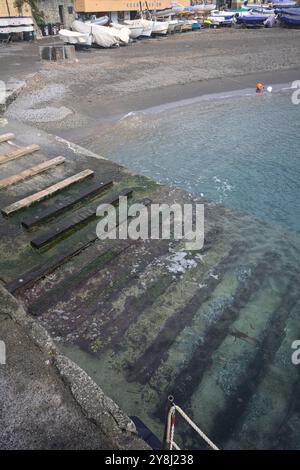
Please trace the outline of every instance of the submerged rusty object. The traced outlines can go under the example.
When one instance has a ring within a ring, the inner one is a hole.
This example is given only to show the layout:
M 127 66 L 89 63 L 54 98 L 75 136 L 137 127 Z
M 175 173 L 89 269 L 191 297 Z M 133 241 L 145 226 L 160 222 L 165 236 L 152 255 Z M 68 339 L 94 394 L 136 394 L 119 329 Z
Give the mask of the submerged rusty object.
M 56 158 L 49 160 L 23 171 L 19 173 L 6 178 L 0 180 L 0 189 L 8 187 L 12 185 L 30 178 L 47 171 L 65 162 L 65 158 L 61 156 L 56 157 Z
M 113 185 L 113 181 L 112 180 L 104 182 L 99 183 L 99 182 L 90 185 L 74 196 L 69 198 L 54 206 L 43 210 L 40 214 L 25 218 L 21 221 L 22 225 L 27 229 L 29 229 L 43 222 L 52 217 L 54 217 L 71 208 L 82 201 L 87 198 L 95 195 L 109 188 Z M 0 188 L 1 186 L 1 180 L 0 182 Z
M 94 175 L 94 171 L 87 169 L 79 173 L 63 180 L 49 187 L 30 196 L 24 198 L 8 206 L 1 210 L 2 214 L 8 216 L 13 214 L 23 209 L 27 208 L 33 204 L 41 201 L 57 193 L 62 190 L 67 188 L 76 183 L 78 183 Z
M 10 140 L 13 140 L 15 137 L 16 136 L 12 133 L 6 133 L 8 134 L 4 134 L 0 135 L 0 143 L 6 142 Z
M 35 144 L 34 144 L 18 148 L 10 152 L 4 154 L 0 154 L 0 165 L 4 164 L 22 157 L 31 154 L 36 151 L 40 150 L 40 146 Z
M 41 235 L 32 240 L 31 241 L 31 245 L 35 248 L 40 248 L 49 243 L 68 232 L 79 227 L 79 226 L 87 223 L 96 217 L 96 211 L 99 204 L 108 204 L 116 205 L 119 201 L 119 197 L 124 196 L 129 196 L 133 193 L 132 189 L 125 189 L 120 192 L 116 192 L 114 193 L 88 208 L 84 208 L 76 212 L 73 216 L 68 218 L 57 225 L 55 229 L 52 229 Z

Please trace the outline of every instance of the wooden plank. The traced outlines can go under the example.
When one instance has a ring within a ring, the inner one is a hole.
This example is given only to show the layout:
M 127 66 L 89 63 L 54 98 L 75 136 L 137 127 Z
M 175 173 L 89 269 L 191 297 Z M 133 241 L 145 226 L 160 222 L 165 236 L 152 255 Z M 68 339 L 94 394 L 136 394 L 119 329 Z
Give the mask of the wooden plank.
M 52 259 L 44 263 L 25 273 L 20 277 L 6 284 L 6 289 L 12 294 L 21 289 L 28 288 L 36 282 L 46 276 L 52 272 L 60 266 L 79 254 L 90 245 L 98 238 L 94 236 L 92 240 L 84 244 L 75 250 L 69 250 L 64 252 L 58 257 Z M 114 253 L 116 255 L 121 252 L 128 247 L 132 240 L 129 240 L 128 245 L 122 245 L 113 249 L 118 250 L 118 251 Z M 97 257 L 105 256 L 108 253 L 112 251 L 112 247 L 108 248 L 104 248 L 101 252 L 97 254 Z
M 41 146 L 34 144 L 23 147 L 17 148 L 18 149 L 12 151 L 5 154 L 0 155 L 0 165 L 11 161 L 22 157 L 32 153 L 39 150 Z
M 80 242 L 80 246 L 75 249 L 73 248 L 64 251 L 57 257 L 53 258 L 30 270 L 26 272 L 18 278 L 6 284 L 6 288 L 11 294 L 23 288 L 27 288 L 31 286 L 40 279 L 44 277 L 52 272 L 57 268 L 79 254 L 80 253 L 87 248 L 98 239 L 98 238 L 95 232 L 88 240 L 84 242 Z M 140 201 L 136 202 L 149 206 L 152 202 L 152 200 L 148 198 L 145 198 Z M 100 255 L 107 252 L 107 250 L 100 254 Z M 133 219 L 130 216 L 128 219 L 129 220 Z
M 57 257 L 49 260 L 31 270 L 30 270 L 25 273 L 20 277 L 6 284 L 6 288 L 11 294 L 22 288 L 29 287 L 37 281 L 53 271 L 58 267 L 81 252 L 89 243 L 81 246 L 75 250 L 71 250 L 65 251 Z M 93 239 L 91 242 L 95 241 Z
M 21 223 L 27 230 L 43 222 L 51 217 L 54 217 L 65 211 L 69 209 L 86 198 L 94 195 L 105 190 L 113 185 L 113 181 L 107 181 L 109 182 L 96 183 L 86 188 L 81 192 L 63 202 L 59 203 L 54 207 L 51 207 L 42 211 L 41 213 L 31 217 L 24 218 Z M 1 186 L 1 180 L 0 182 L 0 188 Z
M 16 136 L 12 133 L 6 133 L 8 134 L 4 134 L 0 135 L 0 143 L 10 141 L 8 140 L 13 140 L 15 137 Z
M 67 232 L 74 229 L 79 226 L 87 223 L 94 218 L 96 218 L 96 213 L 97 207 L 101 204 L 108 204 L 117 205 L 120 196 L 131 196 L 133 191 L 130 189 L 125 189 L 118 193 L 116 192 L 105 198 L 101 200 L 96 204 L 88 208 L 81 209 L 73 216 L 66 219 L 59 224 L 57 224 L 55 228 L 47 231 L 43 234 L 37 237 L 31 241 L 31 245 L 35 248 L 40 248 L 49 243 L 53 241 L 57 238 L 63 235 Z
M 8 206 L 1 210 L 2 214 L 8 216 L 13 214 L 23 209 L 27 208 L 33 204 L 39 202 L 48 197 L 52 196 L 58 192 L 69 187 L 74 184 L 82 181 L 88 177 L 92 176 L 95 173 L 91 170 L 88 169 L 61 181 L 45 189 L 25 198 L 18 201 Z
M 40 164 L 4 179 L 0 180 L 0 189 L 5 188 L 14 184 L 25 180 L 39 174 L 44 172 L 65 162 L 65 158 L 61 156 L 52 159 L 44 162 Z

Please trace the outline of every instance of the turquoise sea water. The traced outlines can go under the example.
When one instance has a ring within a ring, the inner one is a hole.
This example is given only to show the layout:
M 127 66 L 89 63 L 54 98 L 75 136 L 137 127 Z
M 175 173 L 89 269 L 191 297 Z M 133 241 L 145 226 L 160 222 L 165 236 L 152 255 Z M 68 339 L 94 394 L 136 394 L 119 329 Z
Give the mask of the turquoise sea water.
M 205 101 L 153 114 L 140 112 L 126 116 L 101 138 L 99 151 L 105 156 L 129 168 L 153 178 L 160 182 L 180 187 L 193 193 L 235 209 L 251 214 L 260 219 L 282 225 L 285 229 L 300 231 L 300 105 L 292 105 L 290 92 L 270 94 L 237 97 L 216 101 Z
M 291 362 L 292 342 L 300 338 L 300 298 L 299 291 L 300 229 L 300 105 L 292 105 L 290 92 L 271 94 L 233 97 L 228 99 L 190 102 L 189 106 L 133 113 L 123 118 L 95 138 L 93 150 L 131 169 L 169 185 L 173 185 L 233 209 L 231 216 L 224 224 L 224 233 L 194 270 L 189 271 L 161 294 L 132 321 L 130 316 L 135 313 L 134 300 L 143 298 L 142 290 L 128 288 L 108 305 L 109 318 L 115 314 L 120 321 L 115 322 L 116 332 L 129 317 L 120 343 L 93 355 L 86 351 L 79 341 L 64 344 L 66 353 L 81 365 L 129 415 L 137 415 L 161 438 L 163 431 L 165 397 L 171 392 L 179 403 L 205 432 L 222 448 L 247 449 L 300 448 L 300 367 Z M 178 438 L 183 448 L 200 448 L 200 444 L 180 422 Z M 219 279 L 217 286 L 209 287 L 212 275 Z M 199 295 L 198 301 L 193 301 L 191 295 Z M 143 283 L 143 270 L 139 275 Z

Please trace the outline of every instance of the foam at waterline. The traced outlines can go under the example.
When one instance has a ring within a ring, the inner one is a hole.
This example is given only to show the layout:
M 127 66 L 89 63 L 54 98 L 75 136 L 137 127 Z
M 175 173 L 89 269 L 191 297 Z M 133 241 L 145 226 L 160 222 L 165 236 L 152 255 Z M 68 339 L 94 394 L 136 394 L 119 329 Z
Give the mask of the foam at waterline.
M 247 96 L 252 97 L 256 95 L 255 86 L 253 88 L 249 88 L 227 92 L 223 92 L 207 94 L 202 95 L 191 98 L 184 99 L 167 103 L 160 105 L 155 106 L 140 110 L 134 113 L 135 114 L 138 112 L 142 113 L 145 115 L 150 114 L 154 114 L 175 109 L 179 107 L 184 107 L 207 101 L 222 100 L 226 100 L 226 99 L 243 97 Z M 273 86 L 273 93 L 284 92 L 293 90 L 290 84 L 278 84 Z

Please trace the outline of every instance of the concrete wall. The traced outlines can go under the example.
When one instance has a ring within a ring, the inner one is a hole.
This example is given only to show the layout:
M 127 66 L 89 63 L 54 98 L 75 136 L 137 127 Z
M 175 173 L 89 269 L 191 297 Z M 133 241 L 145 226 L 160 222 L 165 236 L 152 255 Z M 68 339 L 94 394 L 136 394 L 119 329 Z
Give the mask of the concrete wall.
M 44 13 L 44 18 L 46 23 L 62 23 L 68 29 L 75 18 L 75 10 L 73 0 L 36 0 L 36 3 L 40 11 Z
M 0 16 L 19 16 L 20 14 L 19 10 L 14 6 L 15 0 L 0 0 Z M 31 10 L 29 5 L 25 4 L 22 9 L 21 16 L 31 16 Z

